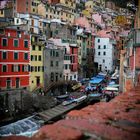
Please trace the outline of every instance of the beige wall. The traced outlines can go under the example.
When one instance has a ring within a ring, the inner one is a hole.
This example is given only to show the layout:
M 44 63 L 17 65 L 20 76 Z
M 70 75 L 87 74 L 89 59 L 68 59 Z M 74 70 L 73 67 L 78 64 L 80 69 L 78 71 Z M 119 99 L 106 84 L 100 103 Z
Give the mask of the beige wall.
M 38 6 L 38 14 L 44 17 L 46 17 L 46 9 L 44 4 L 40 3 Z

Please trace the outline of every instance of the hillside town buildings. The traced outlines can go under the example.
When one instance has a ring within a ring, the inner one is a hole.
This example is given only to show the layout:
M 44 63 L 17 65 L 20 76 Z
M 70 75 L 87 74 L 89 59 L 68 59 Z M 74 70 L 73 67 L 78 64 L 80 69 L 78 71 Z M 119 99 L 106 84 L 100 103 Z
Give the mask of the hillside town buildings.
M 18 87 L 21 88 L 27 87 L 31 92 L 39 86 L 44 88 L 53 82 L 61 80 L 80 80 L 83 78 L 90 78 L 97 72 L 102 71 L 113 72 L 116 68 L 120 70 L 120 81 L 123 86 L 120 90 L 125 90 L 126 82 L 128 78 L 123 78 L 125 73 L 124 71 L 126 62 L 124 62 L 126 59 L 130 66 L 130 70 L 137 72 L 133 75 L 133 81 L 137 79 L 134 77 L 138 74 L 139 64 L 138 60 L 139 54 L 138 41 L 135 43 L 131 42 L 132 36 L 138 36 L 134 39 L 138 38 L 139 32 L 139 9 L 136 15 L 136 19 L 134 24 L 137 29 L 129 34 L 134 16 L 132 12 L 124 8 L 117 7 L 113 2 L 102 0 L 88 0 L 84 2 L 84 5 L 81 5 L 80 1 L 68 0 L 34 0 L 24 1 L 16 0 L 12 1 L 4 0 L 0 3 L 0 28 L 1 45 L 6 42 L 8 47 L 1 46 L 1 77 L 5 82 L 1 82 L 1 89 L 4 90 L 8 89 L 9 87 L 14 88 Z M 13 62 L 20 66 L 20 71 L 18 67 L 18 72 L 14 73 L 10 73 L 11 77 L 8 77 L 7 72 L 12 72 L 11 66 Z M 10 38 L 17 40 L 20 47 L 9 46 L 9 42 Z M 22 71 L 21 64 L 27 64 L 29 69 Z M 25 48 L 23 43 L 26 37 L 29 47 Z M 6 59 L 14 55 L 15 51 L 15 57 L 19 58 L 16 60 Z M 24 81 L 24 79 L 26 75 L 28 80 Z M 125 49 L 128 43 L 130 47 Z M 26 55 L 24 59 L 22 59 L 22 55 Z M 20 51 L 17 55 L 18 48 Z M 20 31 L 22 35 L 18 35 Z M 55 56 L 52 55 L 54 51 Z

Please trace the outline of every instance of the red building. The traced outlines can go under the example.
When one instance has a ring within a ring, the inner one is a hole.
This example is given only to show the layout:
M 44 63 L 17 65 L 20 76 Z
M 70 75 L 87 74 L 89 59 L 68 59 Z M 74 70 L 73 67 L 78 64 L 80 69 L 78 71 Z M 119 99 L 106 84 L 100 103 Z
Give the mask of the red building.
M 72 44 L 70 44 L 70 48 L 71 62 L 71 71 L 74 72 L 78 72 L 78 47 Z
M 29 60 L 30 40 L 30 36 L 26 34 L 25 33 L 24 31 L 10 28 L 6 27 L 8 28 L 0 29 L 0 89 L 2 90 L 9 89 L 24 88 L 28 88 L 29 84 Z

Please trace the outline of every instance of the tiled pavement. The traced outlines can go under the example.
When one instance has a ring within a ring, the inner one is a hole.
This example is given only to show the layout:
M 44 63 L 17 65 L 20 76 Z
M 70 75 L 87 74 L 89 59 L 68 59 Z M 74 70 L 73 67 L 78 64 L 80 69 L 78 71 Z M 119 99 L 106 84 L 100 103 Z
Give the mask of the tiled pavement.
M 45 140 L 98 140 L 140 140 L 140 85 L 133 89 L 129 92 L 123 93 L 111 101 L 107 103 L 103 102 L 97 103 L 93 105 L 90 105 L 80 110 L 74 110 L 68 113 L 65 119 L 50 125 L 43 126 L 38 133 L 34 135 L 35 136 L 30 139 Z M 19 140 L 23 140 L 27 138 L 23 138 L 14 137 Z M 11 140 L 15 140 L 13 137 L 12 139 L 8 139 Z

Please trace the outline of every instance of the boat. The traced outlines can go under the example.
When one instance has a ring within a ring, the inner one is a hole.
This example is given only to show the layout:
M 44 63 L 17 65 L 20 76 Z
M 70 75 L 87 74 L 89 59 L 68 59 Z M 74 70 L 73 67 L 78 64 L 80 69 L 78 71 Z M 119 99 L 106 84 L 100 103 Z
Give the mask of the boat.
M 87 96 L 85 95 L 83 96 L 82 96 L 73 100 L 77 103 L 78 103 L 83 101 L 87 99 Z
M 64 106 L 71 104 L 75 102 L 74 99 L 70 99 L 70 100 L 63 101 L 62 104 Z
M 102 95 L 104 94 L 101 93 L 92 93 L 88 95 L 88 101 L 91 101 L 89 102 L 94 101 L 100 101 L 102 99 Z

